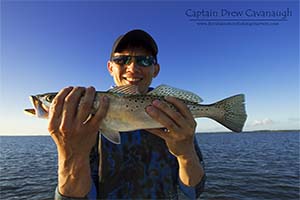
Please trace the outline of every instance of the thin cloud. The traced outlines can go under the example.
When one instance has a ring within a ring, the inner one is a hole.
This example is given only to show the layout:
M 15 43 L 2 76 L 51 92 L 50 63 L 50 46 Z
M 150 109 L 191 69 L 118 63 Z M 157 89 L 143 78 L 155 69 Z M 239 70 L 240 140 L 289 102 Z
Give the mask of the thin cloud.
M 288 121 L 295 122 L 299 122 L 300 120 L 300 118 L 294 117 L 290 117 L 292 118 L 288 118 Z
M 255 126 L 269 125 L 274 124 L 274 121 L 268 118 L 264 118 L 266 119 L 258 120 L 254 120 L 252 125 Z

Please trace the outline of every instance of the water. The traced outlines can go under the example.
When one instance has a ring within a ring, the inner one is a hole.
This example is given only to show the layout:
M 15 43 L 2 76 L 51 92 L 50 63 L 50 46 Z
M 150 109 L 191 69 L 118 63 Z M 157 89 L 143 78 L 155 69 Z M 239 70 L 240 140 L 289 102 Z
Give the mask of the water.
M 24 137 L 1 137 L 0 150 L 1 148 L 0 163 L 0 184 L 1 188 L 0 199 L 8 200 L 9 199 L 35 199 L 37 200 L 53 198 L 54 191 L 57 183 L 57 154 L 55 145 L 50 137 L 36 137 L 26 136 Z
M 200 144 L 205 160 L 207 176 L 206 190 L 203 194 L 201 199 L 244 200 L 263 200 L 267 199 L 290 200 L 299 200 L 300 176 L 299 140 L 300 132 L 280 133 L 255 133 L 233 134 L 220 133 L 216 134 L 198 134 L 197 138 Z M 1 185 L 0 199 L 34 199 L 38 200 L 45 199 L 52 199 L 57 182 L 57 157 L 56 148 L 50 137 L 28 137 L 1 137 L 0 148 L 0 187 Z
M 299 200 L 300 197 L 299 192 L 300 183 L 299 182 L 300 175 L 299 170 L 299 137 L 300 133 L 281 133 L 256 133 L 234 134 L 211 134 L 199 135 L 198 137 L 206 162 L 206 170 L 208 178 L 206 190 L 202 199 L 224 199 L 236 200 L 240 199 L 247 200 L 259 199 L 263 200 L 267 199 L 290 200 Z

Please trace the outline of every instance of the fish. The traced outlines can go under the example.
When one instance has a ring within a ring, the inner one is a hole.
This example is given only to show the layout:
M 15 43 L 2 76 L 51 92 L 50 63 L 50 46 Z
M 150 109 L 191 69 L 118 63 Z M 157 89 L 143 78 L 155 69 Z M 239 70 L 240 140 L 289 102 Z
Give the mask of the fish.
M 194 118 L 206 117 L 214 120 L 226 127 L 233 132 L 242 132 L 243 127 L 247 118 L 245 106 L 245 94 L 238 94 L 224 99 L 212 104 L 199 104 L 204 101 L 195 93 L 163 84 L 158 86 L 144 95 L 140 93 L 137 86 L 133 85 L 117 86 L 107 91 L 97 91 L 95 97 L 90 115 L 83 123 L 86 123 L 96 112 L 100 105 L 100 100 L 103 95 L 109 98 L 109 106 L 106 115 L 99 128 L 99 132 L 111 142 L 117 144 L 121 144 L 120 132 L 132 131 L 141 129 L 164 128 L 164 126 L 149 116 L 145 110 L 147 106 L 151 105 L 153 101 L 157 99 L 166 102 L 173 110 L 177 110 L 175 106 L 165 101 L 165 97 L 170 96 L 175 97 L 183 102 L 191 112 Z M 44 93 L 46 94 L 31 95 L 30 100 L 34 108 L 26 109 L 23 111 L 27 114 L 41 118 L 48 118 L 48 112 L 52 102 L 57 93 Z

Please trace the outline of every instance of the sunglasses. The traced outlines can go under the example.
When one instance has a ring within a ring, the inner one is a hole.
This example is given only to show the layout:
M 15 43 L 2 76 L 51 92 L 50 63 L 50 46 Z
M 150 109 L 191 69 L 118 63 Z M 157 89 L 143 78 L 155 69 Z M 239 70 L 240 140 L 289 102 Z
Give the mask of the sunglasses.
M 137 56 L 123 55 L 119 55 L 121 56 L 116 56 L 111 58 L 111 61 L 119 65 L 130 65 L 133 61 L 133 57 L 137 65 L 144 67 L 148 67 L 153 65 L 156 64 L 156 59 L 152 56 Z

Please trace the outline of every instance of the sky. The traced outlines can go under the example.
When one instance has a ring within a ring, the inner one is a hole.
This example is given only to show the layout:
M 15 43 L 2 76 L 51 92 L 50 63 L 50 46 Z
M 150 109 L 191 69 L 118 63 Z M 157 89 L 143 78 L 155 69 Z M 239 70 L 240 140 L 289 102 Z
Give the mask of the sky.
M 32 107 L 28 97 L 33 94 L 58 91 L 67 86 L 93 86 L 100 91 L 104 91 L 114 84 L 112 78 L 107 71 L 106 66 L 114 40 L 120 35 L 132 29 L 142 29 L 151 34 L 156 41 L 159 49 L 158 58 L 161 68 L 159 76 L 153 80 L 152 87 L 165 84 L 191 91 L 199 95 L 204 100 L 203 104 L 210 104 L 235 94 L 243 93 L 246 97 L 246 109 L 248 116 L 244 129 L 246 131 L 266 129 L 276 130 L 287 129 L 300 129 L 299 92 L 299 1 L 286 0 L 282 1 L 237 1 L 151 1 L 69 1 L 27 1 L 1 0 L 1 21 L 0 122 L 0 135 L 47 135 L 47 120 L 40 119 L 23 114 L 23 109 Z M 197 119 L 197 132 L 205 132 L 229 131 L 221 125 L 209 119 Z

